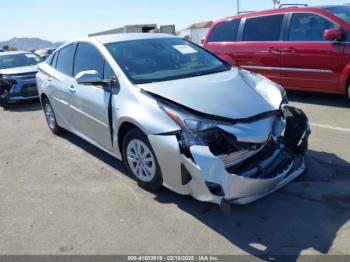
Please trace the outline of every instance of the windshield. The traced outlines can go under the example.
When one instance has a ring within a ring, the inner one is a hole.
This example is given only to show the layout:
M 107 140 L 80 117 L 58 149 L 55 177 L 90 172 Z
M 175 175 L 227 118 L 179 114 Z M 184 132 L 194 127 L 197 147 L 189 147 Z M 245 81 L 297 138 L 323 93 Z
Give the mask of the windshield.
M 107 44 L 106 46 L 121 68 L 133 83 L 140 84 L 172 80 L 209 74 L 230 70 L 230 67 L 225 64 L 214 56 L 203 49 L 191 43 L 179 38 L 162 38 L 158 39 L 149 39 L 137 40 Z
M 39 56 L 31 53 L 23 53 L 21 54 L 17 54 L 1 55 L 0 58 L 0 69 L 4 69 L 20 67 L 35 65 L 43 61 L 42 60 Z
M 341 19 L 350 24 L 350 6 L 338 6 L 336 7 L 331 7 L 325 8 L 325 10 Z

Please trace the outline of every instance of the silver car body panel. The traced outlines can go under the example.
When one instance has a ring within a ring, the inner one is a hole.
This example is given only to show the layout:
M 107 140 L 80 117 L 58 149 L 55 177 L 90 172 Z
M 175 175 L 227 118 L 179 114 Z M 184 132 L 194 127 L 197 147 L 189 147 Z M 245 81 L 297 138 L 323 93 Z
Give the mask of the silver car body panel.
M 117 93 L 113 94 L 110 106 L 108 97 L 112 94 L 96 86 L 80 86 L 74 78 L 64 75 L 46 63 L 40 64 L 37 82 L 40 97 L 44 95 L 48 97 L 53 106 L 58 124 L 68 130 L 117 158 L 122 159 L 118 141 L 121 127 L 126 123 L 134 125 L 147 135 L 159 163 L 163 176 L 164 186 L 180 194 L 191 195 L 197 199 L 220 204 L 223 199 L 239 204 L 245 204 L 265 196 L 285 185 L 302 173 L 305 168 L 304 161 L 296 156 L 289 169 L 269 179 L 249 178 L 257 170 L 248 170 L 251 174 L 239 175 L 232 174 L 227 171 L 227 166 L 243 161 L 259 152 L 261 148 L 254 153 L 242 151 L 237 153 L 237 158 L 233 156 L 215 156 L 207 146 L 191 146 L 190 150 L 193 160 L 184 155 L 181 151 L 177 134 L 182 129 L 160 108 L 157 97 L 161 97 L 203 114 L 232 119 L 244 119 L 268 112 L 278 111 L 282 100 L 281 88 L 264 77 L 234 68 L 225 72 L 209 75 L 164 82 L 140 85 L 135 85 L 130 82 L 103 44 L 114 42 L 150 38 L 166 38 L 174 36 L 159 34 L 125 34 L 80 39 L 70 42 L 56 50 L 55 53 L 71 43 L 84 42 L 89 43 L 99 50 L 116 75 L 120 87 Z M 234 125 L 220 125 L 219 128 L 230 134 L 234 134 L 240 142 L 265 144 L 271 137 L 281 135 L 286 123 L 274 114 L 248 122 L 239 122 Z M 207 186 L 208 182 L 218 184 L 223 188 L 225 195 L 219 196 L 212 193 Z M 191 173 L 191 181 L 184 185 L 181 176 L 182 165 Z M 265 161 L 273 162 L 278 152 Z M 113 119 L 110 127 L 109 117 Z M 111 105 L 111 111 L 107 110 Z
M 271 85 L 271 82 L 262 77 L 258 78 L 257 82 L 248 83 L 243 79 L 239 69 L 233 68 L 232 70 L 220 73 L 198 77 L 189 78 L 172 81 L 161 82 L 142 85 L 138 85 L 143 89 L 155 94 L 202 113 L 233 119 L 244 119 L 266 112 L 278 110 L 282 97 L 276 99 L 280 101 L 275 105 L 264 99 L 261 99 L 261 95 L 257 93 L 254 87 L 260 85 L 266 86 Z

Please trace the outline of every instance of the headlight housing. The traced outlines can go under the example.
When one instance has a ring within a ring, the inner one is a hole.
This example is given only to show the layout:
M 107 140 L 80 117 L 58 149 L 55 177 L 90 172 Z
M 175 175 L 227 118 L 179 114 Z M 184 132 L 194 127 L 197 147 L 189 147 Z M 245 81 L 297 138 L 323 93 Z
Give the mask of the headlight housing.
M 178 133 L 178 138 L 181 149 L 186 155 L 189 154 L 189 147 L 196 145 L 203 145 L 208 146 L 214 155 L 219 155 L 228 154 L 242 150 L 256 150 L 260 145 L 255 144 L 238 142 L 236 137 L 232 134 L 225 131 L 219 127 L 232 125 L 234 123 L 208 119 L 201 117 L 184 110 L 182 107 L 173 104 L 157 101 L 160 107 L 174 122 L 178 124 L 181 129 Z

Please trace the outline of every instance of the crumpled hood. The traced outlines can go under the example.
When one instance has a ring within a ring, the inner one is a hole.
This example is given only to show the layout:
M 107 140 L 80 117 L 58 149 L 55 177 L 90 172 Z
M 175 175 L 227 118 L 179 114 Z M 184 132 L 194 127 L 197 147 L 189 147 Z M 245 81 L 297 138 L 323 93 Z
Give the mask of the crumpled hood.
M 0 74 L 7 75 L 14 75 L 30 73 L 34 73 L 38 71 L 38 66 L 36 65 L 32 66 L 29 66 L 13 68 L 4 69 L 0 70 Z
M 243 119 L 258 115 L 267 112 L 278 110 L 282 100 L 282 95 L 280 87 L 267 79 L 259 75 L 248 73 L 250 72 L 234 68 L 231 70 L 209 75 L 170 81 L 146 84 L 138 85 L 142 89 L 202 113 L 210 115 L 233 119 Z

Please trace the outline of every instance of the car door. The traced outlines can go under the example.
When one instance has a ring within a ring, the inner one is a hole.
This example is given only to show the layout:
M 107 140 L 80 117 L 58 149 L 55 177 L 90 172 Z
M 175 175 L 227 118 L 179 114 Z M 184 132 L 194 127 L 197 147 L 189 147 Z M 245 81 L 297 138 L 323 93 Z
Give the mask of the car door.
M 112 150 L 112 142 L 110 129 L 109 112 L 108 113 L 111 94 L 104 86 L 86 85 L 79 84 L 75 81 L 71 87 L 74 91 L 74 96 L 75 96 L 70 105 L 74 121 L 75 129 L 78 134 L 91 140 L 100 146 L 110 151 Z M 103 57 L 97 49 L 91 43 L 79 43 L 77 47 L 74 64 L 74 76 L 81 72 L 91 70 L 96 70 L 103 78 L 104 72 L 104 67 L 108 65 Z
M 328 41 L 324 39 L 324 31 L 331 28 L 338 27 L 335 23 L 321 15 L 313 13 L 301 12 L 290 14 L 288 30 L 286 30 L 285 42 L 283 42 L 281 47 L 282 57 L 281 68 L 282 66 L 281 80 L 281 84 L 287 88 L 292 89 L 321 91 L 332 90 L 337 88 L 339 78 L 342 67 L 342 62 L 344 47 L 344 43 L 333 41 Z
M 285 21 L 285 14 L 275 14 L 273 15 L 268 15 L 256 17 L 251 17 L 244 19 L 242 25 L 241 25 L 239 41 L 236 45 L 234 53 L 234 59 L 239 67 L 261 74 L 275 81 L 279 81 L 280 77 L 280 71 L 281 55 L 280 50 L 283 33 L 283 28 Z
M 214 26 L 208 34 L 205 45 L 205 48 L 214 53 L 222 59 L 231 64 L 235 66 L 236 64 L 234 58 L 235 42 L 236 44 L 238 31 L 241 19 L 231 19 L 224 21 L 220 22 Z
M 75 82 L 72 76 L 74 54 L 76 46 L 75 43 L 67 46 L 56 52 L 50 65 L 55 69 L 51 70 L 51 71 L 46 80 L 46 89 L 48 93 L 50 101 L 54 110 L 56 118 L 58 122 L 61 126 L 65 128 L 73 131 L 73 121 L 71 111 L 69 107 L 72 97 L 72 93 L 69 87 Z

